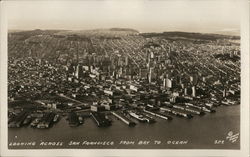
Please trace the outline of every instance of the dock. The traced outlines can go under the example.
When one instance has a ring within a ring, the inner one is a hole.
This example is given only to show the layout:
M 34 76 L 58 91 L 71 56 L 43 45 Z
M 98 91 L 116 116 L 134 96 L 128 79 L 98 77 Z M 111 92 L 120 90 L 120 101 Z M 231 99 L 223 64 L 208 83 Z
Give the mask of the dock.
M 154 123 L 157 121 L 152 117 L 144 112 L 142 113 L 141 113 L 145 118 L 146 120 L 149 124 Z
M 123 116 L 117 112 L 111 112 L 111 114 L 118 118 L 118 119 L 122 121 L 129 126 L 133 127 L 137 124 L 136 123 Z
M 203 106 L 199 106 L 189 103 L 185 103 L 186 106 L 188 106 L 199 109 L 200 110 L 205 112 L 214 113 L 215 111 L 216 110 L 210 109 L 206 108 L 208 107 Z
M 107 117 L 106 119 L 105 114 L 96 112 L 91 112 L 91 115 L 94 120 L 96 123 L 98 127 L 104 127 L 111 126 L 111 122 Z
M 38 123 L 37 128 L 49 128 L 53 123 L 54 118 L 56 114 L 52 112 L 47 112 L 49 113 L 45 113 L 45 114 L 42 118 L 40 122 Z
M 183 106 L 173 105 L 173 108 L 180 109 L 181 110 L 190 112 L 197 115 L 204 115 L 204 112 L 200 111 L 197 111 L 193 109 L 189 108 L 189 106 Z
M 172 114 L 180 117 L 184 117 L 189 119 L 193 117 L 191 114 L 179 112 L 179 111 L 172 110 L 168 108 L 162 107 L 161 106 L 160 110 L 171 113 Z
M 20 113 L 12 119 L 11 120 L 9 124 L 8 123 L 8 127 L 12 128 L 13 126 L 14 128 L 17 127 L 18 128 L 22 126 L 24 121 L 28 115 L 29 113 L 27 111 L 23 111 Z
M 158 113 L 156 113 L 152 111 L 146 110 L 144 109 L 143 111 L 146 113 L 150 114 L 157 117 L 167 120 L 172 120 L 172 117 L 168 116 Z

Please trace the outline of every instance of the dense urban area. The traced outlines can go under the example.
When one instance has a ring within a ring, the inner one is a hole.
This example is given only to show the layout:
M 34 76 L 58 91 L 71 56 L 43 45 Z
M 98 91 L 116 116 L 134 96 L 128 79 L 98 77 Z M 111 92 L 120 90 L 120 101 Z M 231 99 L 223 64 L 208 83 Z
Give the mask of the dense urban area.
M 110 117 L 115 117 L 131 127 L 144 123 L 155 123 L 160 118 L 166 120 L 173 120 L 178 117 L 190 119 L 207 114 L 213 114 L 217 107 L 223 107 L 240 104 L 240 37 L 214 34 L 209 34 L 178 32 L 148 33 L 140 33 L 134 29 L 112 28 L 84 31 L 40 30 L 9 32 L 8 39 L 8 127 L 17 127 L 50 128 L 63 118 L 67 119 L 69 126 L 74 127 L 84 124 L 84 118 L 92 118 L 98 127 L 106 127 L 114 125 Z

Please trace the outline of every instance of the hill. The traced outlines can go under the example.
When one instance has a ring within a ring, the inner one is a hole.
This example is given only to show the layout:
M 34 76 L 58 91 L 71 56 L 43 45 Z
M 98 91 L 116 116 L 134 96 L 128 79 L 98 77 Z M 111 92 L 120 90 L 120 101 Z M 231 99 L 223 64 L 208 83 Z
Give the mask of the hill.
M 65 31 L 61 31 L 55 34 L 60 35 L 75 35 L 89 37 L 118 37 L 130 35 L 135 35 L 139 33 L 138 31 L 133 29 L 127 28 L 112 28 L 108 29 L 102 29 L 86 30 L 75 30 Z
M 154 33 L 143 33 L 139 34 L 147 38 L 155 37 L 159 37 L 171 40 L 184 39 L 202 40 L 212 40 L 214 41 L 220 39 L 230 39 L 237 40 L 241 38 L 238 36 L 227 35 L 217 34 L 210 34 L 202 33 L 184 32 L 180 32 L 174 31 L 176 32 L 172 32 Z

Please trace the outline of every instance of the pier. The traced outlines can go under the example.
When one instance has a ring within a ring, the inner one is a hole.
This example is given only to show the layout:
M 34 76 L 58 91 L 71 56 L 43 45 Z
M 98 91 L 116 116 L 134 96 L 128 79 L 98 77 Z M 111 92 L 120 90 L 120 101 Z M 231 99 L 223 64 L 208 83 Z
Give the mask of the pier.
M 96 123 L 98 127 L 104 127 L 111 126 L 111 121 L 105 117 L 106 116 L 102 113 L 95 112 L 91 112 L 91 115 L 94 120 Z
M 140 113 L 143 115 L 147 122 L 151 124 L 151 123 L 155 123 L 156 121 L 154 118 L 145 113 Z
M 215 111 L 216 110 L 210 109 L 206 108 L 208 107 L 203 106 L 199 106 L 189 103 L 185 103 L 186 106 L 188 106 L 199 109 L 200 110 L 205 112 L 214 113 Z
M 113 115 L 122 121 L 129 126 L 133 127 L 137 124 L 136 123 L 123 116 L 117 112 L 111 112 L 112 116 Z
M 40 122 L 38 123 L 37 128 L 41 128 L 39 129 L 45 128 L 49 128 L 53 123 L 54 118 L 56 114 L 52 112 L 47 112 L 49 113 L 45 113 L 45 114 L 42 118 Z
M 172 120 L 172 117 L 168 116 L 158 113 L 157 113 L 150 111 L 144 109 L 143 111 L 146 113 L 150 114 L 154 116 L 156 116 L 163 119 L 168 120 Z
M 178 111 L 172 110 L 168 108 L 161 107 L 160 110 L 167 112 L 168 112 L 177 116 L 184 117 L 189 119 L 193 117 L 191 114 L 183 113 Z
M 17 116 L 10 120 L 10 124 L 9 122 L 8 127 L 21 127 L 22 126 L 24 121 L 28 115 L 28 112 L 26 111 L 22 111 L 22 112 L 17 115 Z
M 186 107 L 183 106 L 173 105 L 173 108 L 180 109 L 181 110 L 190 112 L 197 115 L 204 115 L 204 112 L 200 111 L 192 110 L 194 109 L 189 108 L 189 106 L 184 106 Z

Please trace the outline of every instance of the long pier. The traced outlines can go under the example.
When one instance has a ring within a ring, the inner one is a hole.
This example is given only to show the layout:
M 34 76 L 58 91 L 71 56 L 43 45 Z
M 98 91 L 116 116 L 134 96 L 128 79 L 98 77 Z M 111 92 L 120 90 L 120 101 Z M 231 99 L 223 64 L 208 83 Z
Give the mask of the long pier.
M 105 117 L 106 116 L 102 113 L 92 112 L 90 113 L 92 117 L 95 121 L 97 123 L 98 127 L 103 127 L 110 126 L 111 125 L 111 121 Z
M 186 107 L 175 105 L 173 105 L 173 108 L 180 109 L 181 110 L 190 112 L 197 115 L 204 115 L 204 112 L 200 111 L 197 111 L 190 108 L 188 106 Z
M 111 112 L 111 114 L 112 114 L 119 119 L 129 126 L 135 126 L 136 124 L 136 123 L 130 120 L 125 117 L 124 117 L 118 113 L 116 112 Z
M 146 113 L 150 114 L 154 116 L 156 116 L 163 119 L 168 120 L 172 120 L 172 117 L 163 115 L 161 114 L 150 111 L 144 109 L 143 111 Z
M 168 108 L 161 107 L 160 110 L 174 114 L 174 115 L 182 117 L 189 118 L 189 119 L 193 117 L 191 114 L 184 113 L 172 110 Z
M 209 109 L 203 106 L 199 106 L 189 103 L 185 103 L 186 106 L 190 106 L 194 108 L 196 108 L 202 111 L 211 113 L 215 112 L 215 110 Z

